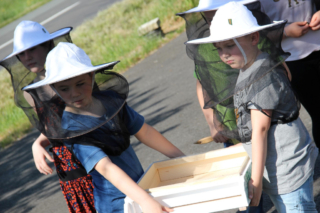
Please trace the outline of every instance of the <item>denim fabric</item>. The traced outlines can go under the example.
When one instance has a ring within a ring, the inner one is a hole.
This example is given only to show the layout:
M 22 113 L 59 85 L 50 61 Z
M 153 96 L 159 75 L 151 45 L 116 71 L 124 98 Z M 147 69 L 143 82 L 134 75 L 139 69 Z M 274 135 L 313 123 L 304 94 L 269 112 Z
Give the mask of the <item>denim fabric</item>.
M 314 201 L 313 192 L 313 175 L 311 175 L 303 185 L 296 190 L 292 192 L 286 194 L 278 195 L 269 195 L 271 200 L 274 204 L 276 208 L 279 213 L 288 213 L 286 212 L 295 213 L 307 212 L 310 213 L 317 213 L 316 206 Z

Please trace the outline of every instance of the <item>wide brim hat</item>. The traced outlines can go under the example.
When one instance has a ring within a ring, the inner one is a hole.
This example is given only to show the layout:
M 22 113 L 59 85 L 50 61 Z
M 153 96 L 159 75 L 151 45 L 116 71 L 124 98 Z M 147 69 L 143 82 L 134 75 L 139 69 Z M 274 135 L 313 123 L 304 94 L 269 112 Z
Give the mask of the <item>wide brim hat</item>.
M 71 43 L 64 42 L 60 42 L 55 48 L 50 51 L 47 57 L 46 62 L 46 69 L 45 78 L 42 80 L 27 86 L 21 90 L 29 90 L 63 81 L 72 78 L 88 73 L 100 70 L 112 69 L 114 65 L 115 65 L 121 61 L 115 61 L 95 66 L 93 66 L 90 59 L 86 53 L 82 49 Z
M 48 32 L 45 27 L 38 23 L 33 21 L 29 21 L 25 20 L 25 21 L 20 22 L 15 29 L 14 33 L 13 46 L 13 52 L 9 55 L 0 61 L 1 62 L 18 54 L 26 50 L 46 42 L 67 34 L 74 28 L 70 27 L 63 28 L 52 33 Z
M 184 12 L 178 13 L 175 15 L 180 15 L 188 13 L 192 13 L 210 11 L 215 10 L 219 9 L 219 8 L 229 2 L 226 0 L 200 0 L 198 6 L 189 10 L 188 10 Z M 241 4 L 249 4 L 253 2 L 257 2 L 260 0 L 233 0 Z
M 211 23 L 210 28 L 210 35 L 209 37 L 197 39 L 186 42 L 186 44 L 196 44 L 211 43 L 220 42 L 240 37 L 269 28 L 285 23 L 287 21 L 275 21 L 271 24 L 264 25 L 262 26 L 258 25 L 256 18 L 253 15 L 251 11 L 247 9 L 244 5 L 238 2 L 229 2 L 218 9 Z

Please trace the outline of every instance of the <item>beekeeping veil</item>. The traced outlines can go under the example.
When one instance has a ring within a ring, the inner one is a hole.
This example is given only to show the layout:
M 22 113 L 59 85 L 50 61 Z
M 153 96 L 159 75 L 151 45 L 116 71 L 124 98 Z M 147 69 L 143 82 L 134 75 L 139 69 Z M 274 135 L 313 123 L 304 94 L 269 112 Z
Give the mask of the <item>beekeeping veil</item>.
M 50 34 L 41 24 L 31 21 L 21 21 L 17 26 L 14 31 L 13 46 L 13 52 L 4 59 L 0 61 L 0 65 L 4 67 L 8 71 L 10 75 L 14 93 L 14 99 L 16 106 L 22 109 L 29 119 L 33 126 L 37 128 L 42 132 L 44 131 L 40 127 L 39 121 L 34 117 L 37 117 L 34 110 L 35 110 L 25 98 L 25 92 L 20 89 L 34 82 L 37 78 L 37 74 L 32 72 L 25 67 L 19 59 L 18 55 L 39 45 L 52 42 L 49 46 L 56 46 L 60 42 L 72 42 L 69 34 L 73 27 L 69 27 L 61 29 Z M 48 51 L 50 50 L 48 47 Z
M 204 18 L 195 18 L 195 15 L 191 16 L 183 15 L 186 21 L 188 41 L 187 44 L 187 52 L 189 57 L 195 61 L 195 71 L 197 78 L 202 85 L 205 104 L 203 108 L 212 108 L 214 113 L 214 124 L 220 133 L 229 138 L 236 139 L 240 141 L 247 141 L 251 135 L 244 138 L 238 133 L 236 116 L 240 114 L 235 110 L 233 95 L 245 90 L 251 90 L 250 94 L 246 97 L 248 102 L 264 88 L 268 88 L 275 81 L 267 74 L 276 68 L 280 76 L 285 75 L 286 72 L 282 64 L 288 56 L 281 48 L 282 33 L 286 22 L 282 21 L 272 23 L 266 15 L 259 11 L 260 6 L 258 2 L 253 2 L 246 7 L 237 2 L 229 2 L 218 9 L 214 16 L 210 26 L 206 24 Z M 237 38 L 248 35 L 255 32 L 259 32 L 260 39 L 257 47 L 267 56 L 267 60 L 264 60 L 257 69 L 240 82 L 237 82 L 240 70 L 236 69 L 232 69 L 229 65 L 223 63 L 219 56 L 217 49 L 212 44 L 229 40 L 233 40 L 241 52 L 246 63 L 246 54 L 241 46 L 238 42 Z M 290 120 L 299 105 L 297 101 L 296 107 L 280 114 L 272 118 L 273 121 L 278 121 Z M 290 88 L 290 83 L 284 78 L 288 87 Z M 268 109 L 261 105 L 262 109 Z
M 29 118 L 38 125 L 38 129 L 49 138 L 54 139 L 69 139 L 84 135 L 97 129 L 105 124 L 116 116 L 125 104 L 128 93 L 128 83 L 124 77 L 114 72 L 108 71 L 114 67 L 119 61 L 112 62 L 99 65 L 93 66 L 89 57 L 82 49 L 71 43 L 61 42 L 54 48 L 49 53 L 46 60 L 46 75 L 44 79 L 21 88 L 32 97 L 33 103 L 29 104 L 33 110 L 29 110 Z M 83 100 L 83 96 L 78 92 L 77 95 L 73 95 L 74 87 L 59 90 L 55 87 L 55 83 L 64 82 L 68 85 L 68 80 L 72 79 L 79 76 L 83 76 L 92 79 L 88 82 L 76 82 L 76 88 L 86 86 L 88 92 L 92 90 L 92 96 L 95 100 L 95 104 L 102 106 L 106 111 L 101 115 L 97 116 L 93 124 L 89 122 L 91 116 L 67 110 L 71 108 L 65 103 L 75 102 Z M 67 96 L 68 100 L 63 99 L 62 91 L 70 91 Z M 116 146 L 120 145 L 126 148 L 128 144 L 114 144 L 114 148 L 124 150 Z M 99 80 L 99 83 L 94 83 L 94 79 Z

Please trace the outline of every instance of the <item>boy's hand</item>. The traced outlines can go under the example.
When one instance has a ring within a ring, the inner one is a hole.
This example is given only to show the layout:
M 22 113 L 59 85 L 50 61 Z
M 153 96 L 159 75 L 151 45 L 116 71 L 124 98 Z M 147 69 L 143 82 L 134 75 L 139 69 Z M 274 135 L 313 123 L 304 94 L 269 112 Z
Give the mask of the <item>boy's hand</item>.
M 174 210 L 168 207 L 163 206 L 157 202 L 157 201 L 152 198 L 151 199 L 145 202 L 143 206 L 141 206 L 143 211 L 143 213 L 158 213 L 169 212 L 173 212 Z
M 211 127 L 210 125 L 210 129 L 211 135 L 214 141 L 215 142 L 219 143 L 223 143 L 229 140 L 229 138 L 228 138 L 222 134 L 221 135 L 220 130 L 214 127 Z
M 249 198 L 251 199 L 250 206 L 257 206 L 259 205 L 262 192 L 262 183 L 256 183 L 256 185 L 252 179 L 251 179 L 248 184 L 248 188 Z
M 320 28 L 320 11 L 317 12 L 313 15 L 309 25 L 310 28 L 315 31 L 315 30 L 319 30 Z
M 306 34 L 309 30 L 309 26 L 308 22 L 304 21 L 305 22 L 294 22 L 285 27 L 285 29 L 284 29 L 286 37 L 290 37 L 297 38 L 302 36 Z

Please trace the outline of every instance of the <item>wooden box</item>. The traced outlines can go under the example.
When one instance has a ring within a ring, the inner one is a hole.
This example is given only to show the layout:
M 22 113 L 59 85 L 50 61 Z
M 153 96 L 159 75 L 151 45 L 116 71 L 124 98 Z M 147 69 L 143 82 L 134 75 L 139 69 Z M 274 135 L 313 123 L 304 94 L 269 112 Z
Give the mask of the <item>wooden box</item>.
M 137 183 L 160 203 L 166 206 L 173 208 L 175 213 L 207 213 L 245 207 L 249 205 L 248 192 L 247 188 L 251 175 L 251 161 L 244 149 L 241 146 L 222 149 L 201 154 L 152 163 Z M 142 211 L 139 205 L 128 197 L 125 200 L 125 213 L 141 213 Z

